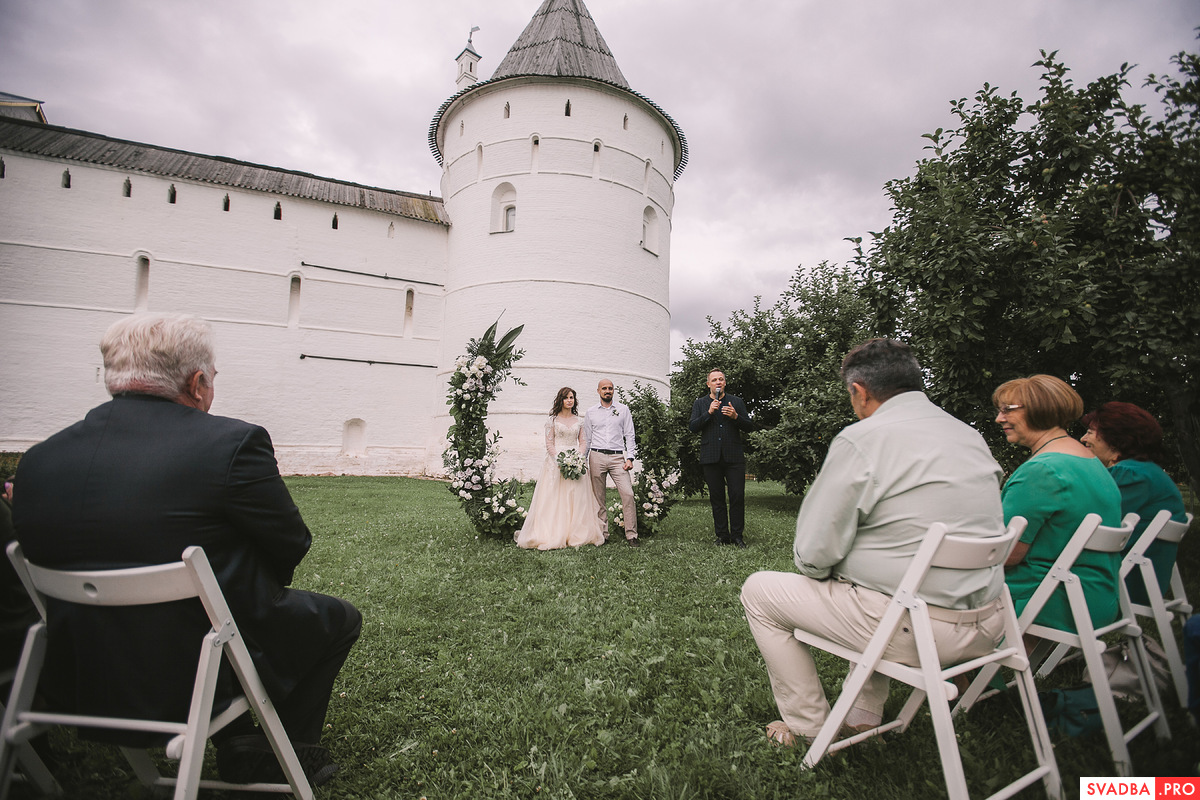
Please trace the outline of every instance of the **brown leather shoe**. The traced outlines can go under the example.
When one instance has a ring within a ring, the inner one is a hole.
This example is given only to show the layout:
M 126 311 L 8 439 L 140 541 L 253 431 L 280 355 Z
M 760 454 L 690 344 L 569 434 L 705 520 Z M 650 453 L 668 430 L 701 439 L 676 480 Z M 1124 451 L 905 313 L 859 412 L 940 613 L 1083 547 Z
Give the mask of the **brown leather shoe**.
M 640 547 L 639 539 L 635 538 L 630 539 L 626 539 L 626 542 L 629 547 Z

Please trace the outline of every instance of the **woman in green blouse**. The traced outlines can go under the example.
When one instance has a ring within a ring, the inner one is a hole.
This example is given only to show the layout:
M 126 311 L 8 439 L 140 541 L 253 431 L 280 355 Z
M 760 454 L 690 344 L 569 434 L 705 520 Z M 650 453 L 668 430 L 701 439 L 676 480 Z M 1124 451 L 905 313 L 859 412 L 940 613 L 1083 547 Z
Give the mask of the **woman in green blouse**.
M 1130 548 L 1158 512 L 1164 509 L 1171 511 L 1173 521 L 1186 522 L 1186 512 L 1181 494 L 1176 484 L 1156 462 L 1161 453 L 1162 429 L 1153 416 L 1143 409 L 1131 403 L 1113 401 L 1106 403 L 1083 417 L 1081 421 L 1088 429 L 1081 441 L 1107 466 L 1120 491 L 1122 514 L 1138 513 L 1140 520 L 1126 548 Z M 1161 590 L 1165 592 L 1169 586 L 1179 544 L 1156 541 L 1147 548 L 1146 555 L 1152 563 Z M 1149 602 L 1140 572 L 1135 572 L 1127 577 L 1127 588 L 1133 603 L 1145 604 Z
M 1006 524 L 1014 516 L 1026 517 L 1028 526 L 1006 563 L 1006 580 L 1019 615 L 1087 513 L 1099 513 L 1105 526 L 1118 526 L 1121 520 L 1121 498 L 1116 484 L 1103 463 L 1066 431 L 1083 413 L 1083 400 L 1068 384 L 1048 374 L 1008 381 L 997 388 L 991 398 L 997 410 L 996 422 L 1000 424 L 1007 441 L 1030 449 L 1031 457 L 1010 476 L 1001 493 Z M 1118 613 L 1117 588 L 1120 554 L 1082 552 L 1073 569 L 1080 579 L 1094 627 L 1114 622 Z M 1065 591 L 1060 586 L 1037 618 L 1037 624 L 1069 631 L 1075 631 Z

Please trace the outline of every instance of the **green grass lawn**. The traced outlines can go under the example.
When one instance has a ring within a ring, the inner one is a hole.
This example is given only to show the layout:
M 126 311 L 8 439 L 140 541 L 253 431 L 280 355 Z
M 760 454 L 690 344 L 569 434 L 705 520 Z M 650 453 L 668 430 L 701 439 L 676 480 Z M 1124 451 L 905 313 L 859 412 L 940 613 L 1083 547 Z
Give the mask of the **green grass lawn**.
M 803 749 L 781 750 L 766 744 L 763 727 L 778 716 L 761 659 L 742 615 L 738 594 L 745 577 L 758 569 L 791 570 L 791 540 L 800 499 L 786 496 L 778 484 L 749 484 L 746 550 L 714 546 L 709 505 L 703 496 L 676 505 L 662 531 L 635 550 L 618 543 L 572 551 L 526 552 L 509 543 L 476 539 L 450 492 L 439 482 L 397 478 L 288 478 L 293 495 L 314 534 L 314 546 L 296 576 L 296 586 L 346 597 L 364 612 L 364 631 L 342 673 L 330 706 L 325 742 L 344 768 L 332 782 L 316 791 L 319 798 L 713 798 L 921 798 L 945 796 L 940 764 L 927 715 L 903 735 L 826 758 L 813 772 L 800 769 Z M 1024 770 L 1031 759 L 1015 698 L 998 697 L 980 705 L 958 724 L 964 761 L 973 794 L 985 796 L 994 784 Z M 99 798 L 144 796 L 116 751 L 55 733 L 56 770 L 70 797 Z M 1200 753 L 1195 732 L 1178 709 L 1169 712 L 1174 742 L 1160 747 L 1148 733 L 1133 742 L 1134 767 L 1145 775 L 1193 775 Z M 1068 796 L 1076 796 L 1079 776 L 1112 774 L 1104 738 L 1060 741 L 1056 749 Z M 834 696 L 846 668 L 827 656 L 820 662 L 827 693 Z M 1184 575 L 1200 574 L 1193 547 L 1185 546 Z M 898 708 L 907 690 L 897 686 L 890 702 Z

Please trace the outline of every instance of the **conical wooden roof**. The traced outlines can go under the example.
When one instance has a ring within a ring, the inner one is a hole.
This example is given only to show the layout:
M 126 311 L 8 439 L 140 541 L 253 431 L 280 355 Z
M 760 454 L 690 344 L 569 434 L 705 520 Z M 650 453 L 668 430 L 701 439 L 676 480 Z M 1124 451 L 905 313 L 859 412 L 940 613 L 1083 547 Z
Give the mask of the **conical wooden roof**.
M 627 82 L 582 0 L 545 0 L 495 71 L 491 79 L 532 75 L 591 78 L 629 89 Z

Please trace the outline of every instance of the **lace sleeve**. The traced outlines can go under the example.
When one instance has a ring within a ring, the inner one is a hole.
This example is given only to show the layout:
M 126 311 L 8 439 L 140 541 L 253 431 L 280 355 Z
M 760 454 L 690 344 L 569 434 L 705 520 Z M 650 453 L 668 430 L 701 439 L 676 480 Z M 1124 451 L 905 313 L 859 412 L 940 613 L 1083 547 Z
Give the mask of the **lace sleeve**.
M 556 458 L 555 445 L 555 420 L 553 415 L 547 418 L 545 429 L 545 442 L 548 455 L 551 459 Z
M 578 432 L 577 443 L 579 452 L 580 452 L 586 455 L 588 452 L 588 445 L 585 427 L 582 420 L 578 426 Z

